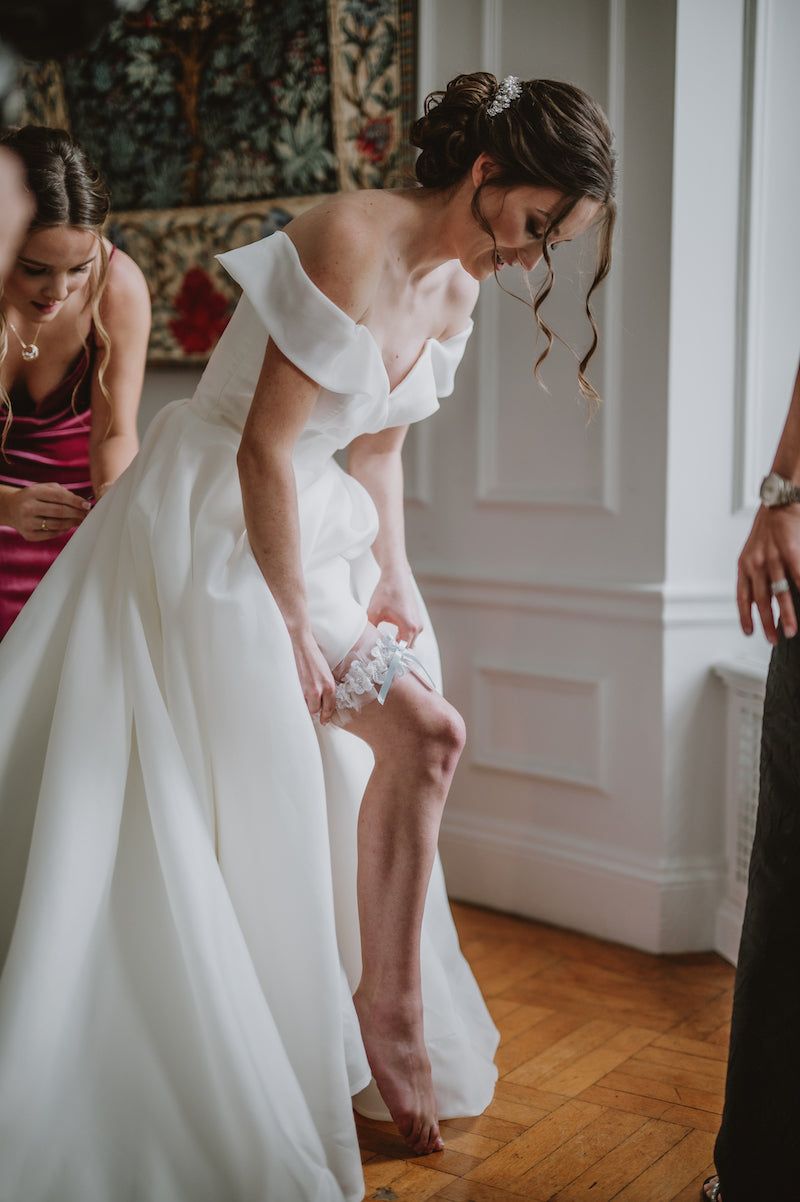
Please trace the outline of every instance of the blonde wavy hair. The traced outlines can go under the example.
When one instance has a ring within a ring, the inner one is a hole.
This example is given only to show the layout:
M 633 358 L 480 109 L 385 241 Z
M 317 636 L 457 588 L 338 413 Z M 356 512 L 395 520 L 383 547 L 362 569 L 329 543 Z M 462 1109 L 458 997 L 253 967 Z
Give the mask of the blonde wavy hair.
M 91 164 L 83 151 L 64 129 L 29 125 L 5 132 L 0 138 L 0 143 L 18 154 L 26 169 L 28 186 L 36 205 L 35 214 L 28 231 L 28 236 L 42 229 L 64 227 L 85 230 L 93 234 L 98 242 L 99 254 L 91 269 L 87 304 L 91 309 L 93 328 L 102 346 L 97 383 L 109 408 L 108 431 L 111 423 L 111 398 L 105 383 L 105 373 L 111 352 L 111 341 L 100 316 L 99 305 L 108 274 L 109 258 L 103 238 L 103 230 L 110 208 L 110 200 L 108 190 L 97 169 Z M 11 400 L 5 389 L 0 387 L 0 416 L 3 420 L 0 448 L 3 454 L 13 419 Z M 2 304 L 3 291 L 0 283 L 0 369 L 8 352 L 8 322 Z M 73 390 L 72 405 L 74 410 L 76 393 L 85 376 L 88 360 L 85 369 Z

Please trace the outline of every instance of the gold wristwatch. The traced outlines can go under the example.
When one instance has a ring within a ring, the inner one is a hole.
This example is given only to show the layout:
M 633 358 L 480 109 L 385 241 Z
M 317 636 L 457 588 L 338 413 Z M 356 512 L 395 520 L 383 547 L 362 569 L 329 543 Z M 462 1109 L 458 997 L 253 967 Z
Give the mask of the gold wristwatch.
M 800 487 L 775 472 L 770 472 L 762 481 L 760 489 L 760 497 L 762 502 L 766 507 L 773 508 L 782 507 L 794 503 L 800 502 Z

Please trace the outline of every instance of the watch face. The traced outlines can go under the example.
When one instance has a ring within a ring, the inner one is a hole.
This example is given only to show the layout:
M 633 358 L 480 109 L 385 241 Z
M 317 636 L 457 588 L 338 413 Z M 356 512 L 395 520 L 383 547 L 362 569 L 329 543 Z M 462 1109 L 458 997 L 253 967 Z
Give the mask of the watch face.
M 782 482 L 780 477 L 773 473 L 771 473 L 763 480 L 760 491 L 761 498 L 765 505 L 769 506 L 775 504 L 780 499 L 782 490 Z

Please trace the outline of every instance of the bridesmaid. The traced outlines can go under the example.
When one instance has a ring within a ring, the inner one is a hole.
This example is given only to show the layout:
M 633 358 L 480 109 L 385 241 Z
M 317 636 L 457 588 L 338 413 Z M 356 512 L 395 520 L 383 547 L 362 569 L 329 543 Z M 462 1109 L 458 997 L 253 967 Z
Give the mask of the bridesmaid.
M 150 324 L 149 294 L 142 272 L 128 256 L 112 247 L 101 231 L 110 208 L 108 189 L 79 146 L 63 130 L 28 126 L 3 134 L 0 143 L 17 153 L 26 170 L 36 209 L 26 237 L 2 284 L 0 303 L 0 639 L 87 512 L 128 465 L 138 450 L 136 424 Z

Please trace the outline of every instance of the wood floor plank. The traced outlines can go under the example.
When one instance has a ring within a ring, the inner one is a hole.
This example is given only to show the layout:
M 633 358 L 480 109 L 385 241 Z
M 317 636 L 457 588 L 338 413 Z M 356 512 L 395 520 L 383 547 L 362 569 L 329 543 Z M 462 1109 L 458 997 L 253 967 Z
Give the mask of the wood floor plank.
M 548 1115 L 523 1135 L 512 1141 L 466 1175 L 469 1180 L 493 1185 L 499 1188 L 513 1189 L 525 1174 L 546 1157 L 603 1113 L 601 1108 L 594 1105 L 573 1100 L 566 1103 Z
M 521 1127 L 520 1134 L 548 1115 L 550 1109 L 537 1108 L 510 1100 L 499 1099 L 496 1097 L 485 1113 L 489 1116 L 515 1123 Z
M 716 1135 L 720 1125 L 721 1107 L 719 1112 L 714 1112 L 686 1106 L 669 1106 L 662 1116 L 664 1120 L 684 1125 L 687 1127 L 705 1131 Z
M 657 1120 L 648 1120 L 627 1139 L 611 1150 L 553 1196 L 555 1202 L 608 1202 L 685 1138 L 687 1128 Z M 641 1193 L 636 1202 L 649 1202 L 659 1196 Z
M 507 1142 L 521 1134 L 529 1124 L 523 1124 L 512 1122 L 485 1114 L 475 1117 L 459 1118 L 447 1120 L 441 1124 L 442 1131 L 446 1133 L 452 1130 L 473 1132 L 503 1142 Z
M 600 1085 L 591 1085 L 579 1095 L 580 1100 L 592 1102 L 602 1106 L 631 1112 L 650 1118 L 663 1118 L 665 1113 L 670 1107 L 670 1103 L 661 1100 L 608 1088 Z
M 715 1169 L 713 1164 L 709 1164 L 700 1173 L 697 1179 L 692 1181 L 682 1190 L 670 1199 L 665 1199 L 664 1202 L 700 1202 L 702 1183 L 710 1176 L 714 1175 Z
M 523 1008 L 520 1004 L 514 1001 L 498 997 L 490 996 L 484 992 L 487 1007 L 495 1024 L 500 1028 L 501 1024 L 506 1020 L 508 1016 Z
M 401 1169 L 395 1176 L 387 1178 L 386 1174 L 379 1175 L 376 1171 L 370 1178 L 369 1170 L 365 1170 L 366 1199 L 407 1199 L 416 1202 L 426 1202 L 437 1194 L 444 1187 L 458 1179 L 438 1171 L 414 1165 L 410 1165 Z
M 639 1077 L 652 1081 L 659 1081 L 671 1084 L 679 1088 L 704 1092 L 714 1095 L 720 1092 L 725 1080 L 716 1073 L 712 1074 L 694 1068 L 688 1068 L 678 1065 L 660 1062 L 656 1059 L 646 1057 L 648 1049 L 644 1049 L 643 1054 L 630 1057 L 624 1065 L 624 1071 L 630 1076 Z
M 629 1060 L 621 1069 L 613 1071 L 599 1081 L 599 1085 L 636 1095 L 666 1101 L 672 1104 L 688 1106 L 721 1114 L 721 1099 L 718 1094 L 700 1090 L 647 1076 L 630 1072 L 631 1064 Z
M 389 1128 L 388 1123 L 384 1129 L 371 1126 L 358 1119 L 357 1128 L 360 1146 L 371 1153 L 393 1161 L 406 1160 L 411 1154 L 407 1148 L 396 1130 Z
M 365 1198 L 369 1199 L 376 1196 L 384 1195 L 391 1190 L 392 1183 L 408 1168 L 405 1163 L 382 1157 L 376 1157 L 363 1167 L 365 1186 Z
M 626 1027 L 599 1046 L 558 1071 L 547 1075 L 538 1081 L 530 1082 L 540 1088 L 569 1096 L 575 1096 L 629 1060 L 634 1053 L 648 1050 L 647 1045 L 652 1038 L 653 1031 L 634 1027 Z
M 501 1046 L 523 1035 L 552 1015 L 552 1011 L 543 1007 L 528 1005 L 517 1005 L 513 1003 L 505 1003 L 511 1006 L 511 1011 L 499 1017 L 493 1016 L 501 1032 Z
M 505 1042 L 501 1042 L 496 1061 L 501 1076 L 505 1076 L 509 1071 L 533 1059 L 539 1054 L 547 1051 L 560 1040 L 567 1037 L 594 1017 L 590 1009 L 560 1011 L 548 1010 L 543 1018 L 523 1032 Z
M 545 1202 L 576 1180 L 587 1170 L 594 1167 L 648 1122 L 644 1117 L 618 1111 L 604 1110 L 598 1117 L 570 1139 L 563 1143 L 524 1176 L 519 1183 L 527 1192 L 530 1198 Z
M 495 1090 L 495 1099 L 503 1099 L 541 1108 L 549 1112 L 562 1104 L 565 1100 L 562 1096 L 538 1089 L 516 1084 L 505 1079 L 501 1079 L 497 1083 Z
M 700 1075 L 707 1079 L 724 1081 L 726 1070 L 725 1060 L 713 1057 L 664 1048 L 653 1043 L 649 1046 L 643 1046 L 636 1057 L 639 1061 L 665 1065 Z
M 586 1021 L 582 1018 L 576 1021 L 571 1014 L 556 1015 L 523 1038 L 506 1047 L 502 1057 L 498 1053 L 498 1066 L 505 1079 L 517 1084 L 539 1086 L 540 1081 L 564 1065 L 605 1043 L 620 1032 L 620 1025 L 600 1019 Z M 525 1059 L 511 1060 L 511 1053 L 515 1051 Z M 539 1047 L 536 1053 L 529 1056 L 525 1054 L 535 1046 Z M 563 1035 L 559 1038 L 556 1033 L 562 1031 Z
M 659 999 L 654 995 L 623 998 L 603 997 L 600 985 L 573 986 L 565 974 L 557 979 L 549 977 L 545 980 L 539 977 L 534 985 L 522 983 L 504 992 L 504 998 L 522 1003 L 540 1004 L 556 1011 L 567 1011 L 578 1008 L 584 1013 L 590 1012 L 599 1018 L 604 1017 L 623 1025 L 636 1025 L 664 1032 L 671 1028 L 684 1017 L 686 1007 L 670 1005 L 666 999 Z
M 488 994 L 502 995 L 516 985 L 527 982 L 533 977 L 537 977 L 540 971 L 557 963 L 551 955 L 536 948 L 519 948 L 519 954 L 509 954 L 511 949 L 501 947 L 495 950 L 492 955 L 474 965 L 476 978 L 482 990 Z
M 733 972 L 731 968 L 731 987 L 712 998 L 703 1005 L 681 1017 L 670 1033 L 676 1037 L 704 1040 L 723 1029 L 727 1031 L 731 1016 Z
M 703 1171 L 713 1154 L 713 1137 L 708 1133 L 690 1130 L 679 1143 L 674 1146 L 653 1164 L 613 1197 L 613 1202 L 641 1202 L 645 1199 L 673 1199 L 682 1191 L 695 1185 L 697 1189 L 696 1197 L 699 1201 L 699 1188 Z
M 443 1137 L 446 1141 L 446 1147 L 450 1151 L 484 1160 L 504 1146 L 508 1141 L 489 1138 L 473 1132 L 458 1131 L 450 1128 L 443 1129 Z
M 446 1186 L 434 1196 L 434 1200 L 442 1200 L 442 1202 L 518 1202 L 526 1195 L 463 1179 Z
M 478 1167 L 482 1162 L 480 1158 L 451 1148 L 446 1145 L 444 1151 L 428 1156 L 417 1158 L 412 1161 L 425 1167 L 434 1167 L 438 1170 L 456 1177 L 466 1176 L 469 1172 Z
M 727 1034 L 728 1030 L 727 1025 L 724 1029 L 726 1038 L 723 1047 L 717 1041 L 706 1039 L 692 1039 L 676 1036 L 673 1031 L 655 1037 L 652 1042 L 655 1048 L 665 1049 L 696 1056 L 717 1059 L 723 1062 L 727 1061 Z

